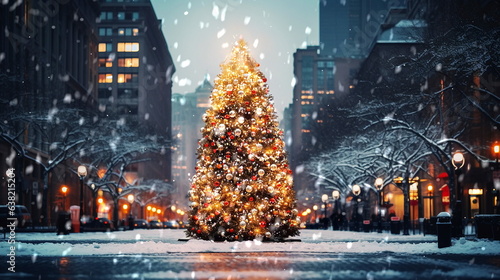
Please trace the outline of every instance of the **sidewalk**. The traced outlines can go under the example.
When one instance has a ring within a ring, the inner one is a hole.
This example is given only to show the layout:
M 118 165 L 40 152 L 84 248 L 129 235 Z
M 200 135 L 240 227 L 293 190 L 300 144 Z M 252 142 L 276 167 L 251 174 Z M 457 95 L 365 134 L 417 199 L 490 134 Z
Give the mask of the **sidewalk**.
M 298 242 L 286 242 L 282 243 L 253 241 L 233 242 L 214 242 L 199 240 L 180 241 L 186 238 L 184 230 L 161 229 L 149 230 L 140 229 L 129 231 L 73 233 L 66 235 L 57 235 L 53 233 L 29 233 L 21 232 L 16 235 L 17 255 L 31 255 L 35 254 L 42 256 L 122 254 L 148 254 L 206 252 L 318 252 L 341 253 L 367 253 L 390 252 L 410 254 L 459 254 L 498 255 L 500 251 L 500 241 L 492 241 L 485 239 L 466 239 L 452 240 L 452 247 L 438 248 L 437 243 L 437 237 L 433 235 L 396 235 L 388 233 L 339 231 L 323 230 L 301 230 L 301 236 L 289 238 Z M 6 242 L 2 242 L 1 250 L 7 246 Z

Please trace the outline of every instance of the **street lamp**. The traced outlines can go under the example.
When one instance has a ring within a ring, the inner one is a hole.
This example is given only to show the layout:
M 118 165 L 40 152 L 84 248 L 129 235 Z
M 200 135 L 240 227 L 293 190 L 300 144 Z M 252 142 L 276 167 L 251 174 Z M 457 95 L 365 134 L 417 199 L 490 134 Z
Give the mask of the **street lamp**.
M 355 197 L 355 204 L 354 211 L 353 211 L 355 227 L 356 231 L 358 230 L 358 199 L 360 198 L 358 198 L 361 192 L 361 189 L 359 185 L 356 184 L 352 186 L 352 192 Z
M 433 216 L 433 187 L 432 185 L 428 185 L 427 189 L 428 191 L 428 197 L 430 202 L 429 203 L 429 218 Z
M 129 213 L 132 217 L 132 205 L 135 199 L 134 195 L 133 194 L 129 194 L 127 197 L 127 201 L 129 202 L 130 206 L 130 211 Z
M 332 193 L 332 197 L 335 203 L 335 210 L 337 213 L 337 214 L 339 213 L 339 209 L 338 205 L 340 197 L 340 192 L 337 190 L 333 190 Z
M 377 216 L 378 222 L 378 228 L 377 232 L 380 233 L 382 233 L 383 229 L 382 224 L 382 215 L 381 211 L 383 200 L 383 193 L 382 191 L 384 186 L 384 181 L 382 178 L 378 177 L 375 181 L 374 184 L 376 188 L 378 191 L 379 196 L 378 211 L 378 218 Z
M 454 237 L 459 237 L 463 236 L 462 229 L 462 195 L 463 197 L 460 181 L 461 169 L 465 164 L 465 160 L 464 155 L 460 152 L 456 152 L 452 158 L 452 164 L 455 168 L 456 182 L 456 200 L 453 213 L 453 223 L 454 229 L 452 233 Z
M 64 185 L 61 187 L 61 191 L 63 194 L 63 210 L 66 211 L 65 208 L 66 210 L 66 194 L 68 190 L 68 187 Z
M 495 163 L 494 167 L 493 180 L 497 197 L 496 202 L 497 214 L 500 214 L 500 176 L 499 171 L 500 167 L 499 163 L 500 149 L 500 145 L 496 140 L 494 144 L 492 147 L 492 151 L 495 157 Z
M 324 208 L 324 213 L 326 219 L 327 216 L 327 210 L 328 196 L 327 194 L 323 194 L 322 197 L 322 202 L 323 202 L 325 207 Z
M 87 175 L 87 170 L 85 166 L 81 165 L 79 166 L 78 167 L 77 171 L 80 181 L 80 224 L 81 222 L 81 218 L 83 214 L 83 199 L 84 201 L 83 194 L 83 181 L 84 179 Z
M 340 207 L 339 206 L 340 192 L 337 190 L 333 190 L 332 193 L 332 197 L 334 201 L 334 208 L 333 212 L 332 225 L 333 230 L 338 230 L 340 227 L 339 221 L 341 220 L 339 215 L 341 215 L 340 211 L 339 210 Z
M 328 229 L 328 225 L 327 208 L 328 198 L 329 198 L 327 194 L 323 194 L 322 196 L 322 200 L 324 204 L 324 218 L 323 222 L 324 226 L 324 229 Z
M 314 220 L 316 224 L 317 222 L 317 213 L 318 207 L 319 206 L 315 205 L 314 204 L 313 209 L 315 212 L 315 220 Z

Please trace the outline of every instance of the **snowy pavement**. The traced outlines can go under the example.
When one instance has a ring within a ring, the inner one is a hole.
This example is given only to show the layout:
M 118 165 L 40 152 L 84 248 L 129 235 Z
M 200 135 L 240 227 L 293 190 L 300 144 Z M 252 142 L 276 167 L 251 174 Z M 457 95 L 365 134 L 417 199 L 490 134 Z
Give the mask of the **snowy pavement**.
M 20 233 L 16 234 L 17 255 L 58 256 L 69 256 L 115 254 L 157 254 L 182 252 L 186 253 L 229 252 L 314 252 L 337 253 L 375 253 L 387 251 L 397 253 L 420 254 L 459 254 L 482 255 L 500 255 L 500 242 L 483 239 L 470 240 L 464 238 L 452 241 L 453 246 L 445 248 L 438 248 L 436 235 L 395 235 L 387 233 L 370 233 L 346 231 L 316 230 L 302 230 L 300 236 L 290 238 L 291 242 L 277 243 L 263 243 L 258 241 L 228 242 L 212 242 L 200 240 L 178 241 L 186 238 L 183 230 L 168 229 L 146 230 L 142 229 L 130 231 L 100 232 L 72 233 L 68 235 L 57 235 L 53 233 Z
M 342 231 L 302 230 L 301 235 L 283 243 L 251 241 L 239 242 L 213 242 L 197 240 L 179 241 L 185 238 L 184 230 L 140 230 L 105 233 L 72 233 L 68 235 L 58 236 L 54 233 L 16 233 L 16 272 L 7 271 L 3 264 L 0 273 L 0 279 L 500 279 L 500 241 L 459 239 L 454 241 L 451 247 L 438 249 L 437 237 L 432 235 L 394 235 L 387 233 L 369 233 Z M 10 245 L 5 241 L 0 242 L 0 258 L 5 258 Z

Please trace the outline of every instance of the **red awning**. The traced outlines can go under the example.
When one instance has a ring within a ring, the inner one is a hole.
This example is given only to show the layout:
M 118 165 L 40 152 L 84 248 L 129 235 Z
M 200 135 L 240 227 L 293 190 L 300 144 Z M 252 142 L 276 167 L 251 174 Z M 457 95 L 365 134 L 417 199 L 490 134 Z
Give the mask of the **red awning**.
M 440 173 L 437 177 L 438 178 L 448 178 L 449 177 L 448 173 L 444 172 Z

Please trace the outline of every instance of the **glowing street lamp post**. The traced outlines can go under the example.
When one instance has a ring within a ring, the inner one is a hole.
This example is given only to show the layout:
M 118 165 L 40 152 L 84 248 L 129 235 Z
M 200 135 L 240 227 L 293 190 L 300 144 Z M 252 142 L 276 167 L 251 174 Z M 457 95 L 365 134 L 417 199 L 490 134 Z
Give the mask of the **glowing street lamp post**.
M 462 201 L 463 193 L 460 182 L 460 176 L 462 173 L 461 169 L 465 163 L 465 159 L 463 154 L 457 151 L 452 158 L 452 163 L 455 168 L 456 182 L 456 200 L 453 213 L 452 222 L 453 229 L 451 234 L 455 237 L 462 237 L 463 235 L 462 222 L 463 224 L 462 205 Z
M 322 197 L 322 201 L 324 204 L 324 228 L 327 229 L 328 229 L 328 218 L 327 214 L 328 198 L 329 198 L 327 194 L 323 194 Z
M 496 143 L 492 146 L 492 150 L 495 157 L 494 171 L 494 175 L 493 178 L 496 192 L 497 196 L 496 207 L 496 213 L 500 215 L 500 182 L 497 181 L 500 180 L 499 168 L 500 169 L 499 163 L 500 149 L 500 145 L 498 142 L 494 142 Z
M 383 179 L 379 177 L 378 179 L 377 177 L 374 183 L 375 186 L 378 191 L 379 200 L 378 207 L 377 219 L 378 221 L 378 227 L 377 231 L 378 233 L 382 233 L 383 232 L 382 219 L 382 214 L 381 210 L 383 201 L 383 193 L 382 191 L 384 186 L 383 185 Z
M 334 220 L 332 220 L 332 226 L 333 230 L 337 230 L 340 228 L 339 219 L 339 215 L 341 215 L 341 212 L 339 208 L 340 192 L 337 190 L 333 190 L 332 193 L 332 197 L 334 201 L 334 216 L 333 214 Z
M 315 205 L 314 204 L 313 209 L 315 212 L 314 222 L 317 223 L 317 213 L 318 207 L 319 206 Z
M 359 206 L 358 205 L 359 196 L 361 193 L 361 189 L 359 185 L 356 184 L 352 186 L 352 192 L 354 196 L 355 202 L 355 204 L 353 212 L 355 226 L 355 230 L 357 231 L 359 230 L 358 209 Z
M 85 166 L 81 165 L 79 166 L 78 167 L 77 171 L 80 181 L 80 216 L 79 214 L 80 222 L 81 224 L 81 218 L 83 214 L 83 200 L 84 202 L 83 193 L 83 181 L 84 179 L 87 175 L 87 170 Z
M 66 211 L 66 196 L 68 189 L 68 187 L 66 186 L 62 186 L 61 191 L 63 194 L 63 210 Z

